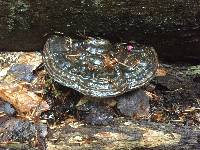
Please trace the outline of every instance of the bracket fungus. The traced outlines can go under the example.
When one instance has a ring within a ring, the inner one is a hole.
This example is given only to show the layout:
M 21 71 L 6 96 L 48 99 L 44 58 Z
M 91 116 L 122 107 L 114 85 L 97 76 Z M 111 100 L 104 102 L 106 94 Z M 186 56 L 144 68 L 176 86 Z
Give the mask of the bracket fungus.
M 119 95 L 142 86 L 146 83 L 150 81 L 153 77 L 157 68 L 158 64 L 157 56 L 155 51 L 152 47 L 148 47 L 139 44 L 135 42 L 111 44 L 108 40 L 97 38 L 88 37 L 84 39 L 73 39 L 69 37 L 53 35 L 46 42 L 43 52 L 43 58 L 46 70 L 52 76 L 54 80 L 66 86 L 74 89 L 86 95 L 94 97 L 110 97 Z

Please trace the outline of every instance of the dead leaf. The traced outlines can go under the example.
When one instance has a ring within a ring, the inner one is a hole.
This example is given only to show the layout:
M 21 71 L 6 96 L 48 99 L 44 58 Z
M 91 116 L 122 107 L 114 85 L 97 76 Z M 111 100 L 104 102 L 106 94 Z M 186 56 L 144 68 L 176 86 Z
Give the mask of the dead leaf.
M 168 71 L 167 72 L 166 68 L 160 68 L 162 67 L 158 68 L 156 72 L 156 76 L 166 76 L 166 75 Z
M 161 98 L 157 95 L 155 94 L 157 93 L 145 91 L 145 93 L 149 96 L 151 101 L 160 101 Z
M 37 109 L 38 113 L 45 111 L 49 109 L 49 106 L 46 101 L 45 101 L 40 97 L 38 96 L 34 93 L 30 91 L 21 84 L 9 84 L 3 83 L 5 84 L 0 84 L 0 96 L 3 100 L 8 102 L 12 104 L 18 112 L 19 114 L 22 113 L 30 113 L 36 109 Z
M 155 113 L 151 115 L 151 119 L 156 122 L 164 122 L 166 120 L 165 116 L 162 111 L 157 111 L 159 112 L 155 112 Z

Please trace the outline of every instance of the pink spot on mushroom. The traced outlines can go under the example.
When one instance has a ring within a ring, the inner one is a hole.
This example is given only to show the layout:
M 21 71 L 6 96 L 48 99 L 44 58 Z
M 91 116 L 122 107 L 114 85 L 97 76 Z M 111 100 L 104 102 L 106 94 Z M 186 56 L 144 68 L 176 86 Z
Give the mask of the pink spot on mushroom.
M 127 48 L 128 52 L 132 52 L 133 46 L 131 45 L 127 45 Z

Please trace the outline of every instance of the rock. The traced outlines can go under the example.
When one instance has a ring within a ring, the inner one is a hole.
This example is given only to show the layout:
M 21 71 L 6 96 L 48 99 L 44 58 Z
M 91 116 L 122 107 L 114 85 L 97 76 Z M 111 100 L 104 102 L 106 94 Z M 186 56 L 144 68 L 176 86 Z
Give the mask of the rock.
M 17 65 L 13 65 L 8 72 L 9 73 L 15 76 L 16 79 L 20 81 L 20 80 L 24 81 L 31 82 L 35 77 L 33 73 L 33 66 L 24 64 L 15 64 Z
M 17 112 L 13 106 L 9 103 L 8 102 L 4 102 L 0 100 L 0 112 L 2 112 L 9 116 L 12 116 L 16 114 Z
M 150 104 L 149 103 L 149 98 L 145 93 L 143 90 L 136 90 L 138 91 L 133 91 L 125 94 L 116 98 L 118 101 L 117 107 L 123 115 L 129 116 L 132 117 L 136 117 L 136 118 L 140 117 L 144 117 L 148 115 L 149 113 Z
M 39 124 L 38 128 L 37 125 L 29 121 L 22 120 L 14 118 L 5 117 L 1 117 L 0 120 L 2 120 L 0 123 L 0 129 L 3 129 L 4 131 L 0 136 L 0 140 L 1 142 L 12 141 L 24 142 L 31 139 L 35 136 L 37 132 L 37 127 L 39 130 L 39 136 L 43 137 L 44 138 L 47 134 L 47 125 L 43 124 Z
M 115 115 L 116 115 L 112 109 L 113 108 L 110 108 L 97 102 L 88 102 L 86 103 L 81 105 L 77 107 L 79 116 L 83 121 L 89 124 L 94 125 L 108 125 L 112 123 Z

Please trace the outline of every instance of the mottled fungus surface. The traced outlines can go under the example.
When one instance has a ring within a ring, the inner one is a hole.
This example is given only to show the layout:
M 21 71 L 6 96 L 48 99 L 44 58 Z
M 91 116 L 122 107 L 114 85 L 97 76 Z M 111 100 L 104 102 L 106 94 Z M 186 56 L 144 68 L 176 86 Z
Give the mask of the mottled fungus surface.
M 146 83 L 150 81 L 153 77 L 157 68 L 158 64 L 157 56 L 155 50 L 151 47 L 147 47 L 134 42 L 122 43 L 111 44 L 108 40 L 97 38 L 88 37 L 83 39 L 73 39 L 69 37 L 53 35 L 47 41 L 44 47 L 43 56 L 45 67 L 49 74 L 58 82 L 66 86 L 74 89 L 86 95 L 97 97 L 109 97 L 119 95 L 134 89 L 142 86 Z

